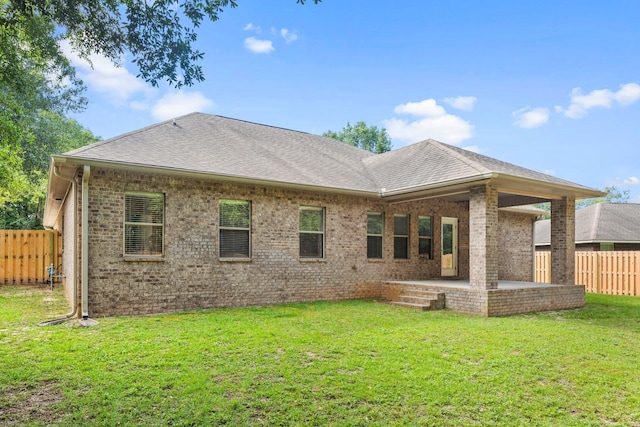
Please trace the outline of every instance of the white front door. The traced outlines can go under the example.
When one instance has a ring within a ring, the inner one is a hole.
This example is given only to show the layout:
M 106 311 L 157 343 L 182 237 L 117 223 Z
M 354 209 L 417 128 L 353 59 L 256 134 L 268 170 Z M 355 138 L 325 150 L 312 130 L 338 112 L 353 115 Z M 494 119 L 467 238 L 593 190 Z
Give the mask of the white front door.
M 454 218 L 442 217 L 441 222 L 441 276 L 458 276 L 458 219 Z

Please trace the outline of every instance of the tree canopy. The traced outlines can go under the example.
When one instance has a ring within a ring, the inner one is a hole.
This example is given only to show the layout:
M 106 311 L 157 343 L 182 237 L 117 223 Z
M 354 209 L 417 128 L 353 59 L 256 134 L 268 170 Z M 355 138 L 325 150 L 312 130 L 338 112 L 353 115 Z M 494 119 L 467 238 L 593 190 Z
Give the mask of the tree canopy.
M 198 28 L 206 20 L 217 21 L 224 9 L 237 7 L 236 0 L 156 0 L 152 1 L 110 0 L 0 0 L 0 215 L 0 228 L 33 228 L 39 226 L 39 213 L 50 155 L 66 151 L 95 141 L 96 137 L 76 122 L 65 117 L 66 113 L 84 110 L 87 101 L 83 96 L 85 87 L 62 50 L 60 42 L 66 40 L 80 57 L 90 61 L 93 53 L 104 56 L 120 66 L 125 54 L 131 55 L 141 77 L 155 87 L 163 80 L 172 86 L 179 87 L 204 80 L 202 68 L 198 63 L 204 54 L 194 48 Z M 307 0 L 295 0 L 301 5 Z
M 0 0 L 0 31 L 12 30 L 19 34 L 18 40 L 27 40 L 29 45 L 39 45 L 42 59 L 47 60 L 58 58 L 61 54 L 57 42 L 63 39 L 68 40 L 80 57 L 88 59 L 91 54 L 100 54 L 121 65 L 124 53 L 130 53 L 141 77 L 155 87 L 162 79 L 177 87 L 204 80 L 201 66 L 197 64 L 204 54 L 193 47 L 198 37 L 197 30 L 205 20 L 217 21 L 225 8 L 236 8 L 236 0 L 165 0 L 143 1 L 119 0 L 80 0 L 76 1 L 60 0 Z M 301 5 L 307 0 L 295 0 Z M 5 50 L 4 42 L 0 49 Z M 316 4 L 322 0 L 313 0 Z
M 629 199 L 630 195 L 630 190 L 621 190 L 614 186 L 609 186 L 602 190 L 606 193 L 605 196 L 594 198 L 581 200 L 576 202 L 576 208 L 578 209 L 586 207 L 594 204 L 603 202 L 618 203 L 627 203 Z
M 11 163 L 5 163 L 4 159 L 0 159 L 3 166 L 2 171 L 10 175 L 8 180 L 0 183 L 0 229 L 36 229 L 42 227 L 42 210 L 48 176 L 48 168 L 51 155 L 65 152 L 94 142 L 99 139 L 74 120 L 67 118 L 60 114 L 51 111 L 43 110 L 29 120 L 25 133 L 28 137 L 20 139 Z
M 594 198 L 579 200 L 575 202 L 576 209 L 581 209 L 591 205 L 603 202 L 614 203 L 627 203 L 630 196 L 630 190 L 621 190 L 614 186 L 609 186 L 602 190 L 606 193 L 605 196 Z M 534 205 L 538 208 L 545 210 L 550 213 L 551 207 L 549 202 Z M 543 216 L 548 219 L 551 215 L 547 214 Z
M 376 153 L 383 153 L 392 150 L 392 143 L 387 133 L 385 128 L 378 128 L 375 126 L 368 126 L 364 121 L 360 121 L 353 125 L 348 122 L 346 126 L 339 132 L 329 131 L 325 132 L 323 136 L 329 137 L 359 148 Z

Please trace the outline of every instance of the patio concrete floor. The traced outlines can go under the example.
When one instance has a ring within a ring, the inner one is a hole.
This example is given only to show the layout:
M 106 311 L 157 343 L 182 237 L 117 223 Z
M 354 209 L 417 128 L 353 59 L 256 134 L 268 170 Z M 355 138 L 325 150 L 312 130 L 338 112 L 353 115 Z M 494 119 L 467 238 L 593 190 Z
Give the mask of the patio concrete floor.
M 427 286 L 456 289 L 470 289 L 470 284 L 469 279 L 453 279 L 435 278 L 437 279 L 417 280 L 411 280 L 407 281 L 403 280 L 390 280 L 385 283 Z M 498 290 L 510 290 L 536 288 L 542 288 L 552 286 L 563 286 L 544 283 L 531 282 L 509 281 L 498 281 Z

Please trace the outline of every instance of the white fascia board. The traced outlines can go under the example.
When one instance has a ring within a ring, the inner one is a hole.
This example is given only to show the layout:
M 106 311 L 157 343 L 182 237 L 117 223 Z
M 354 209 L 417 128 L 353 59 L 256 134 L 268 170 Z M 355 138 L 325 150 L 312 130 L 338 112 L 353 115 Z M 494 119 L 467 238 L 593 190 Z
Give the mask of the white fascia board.
M 69 156 L 54 156 L 56 162 L 71 164 L 78 166 L 87 165 L 94 167 L 144 173 L 153 173 L 188 178 L 208 180 L 213 180 L 248 185 L 257 185 L 303 191 L 321 192 L 337 194 L 379 198 L 381 194 L 377 191 L 370 191 L 335 187 L 319 186 L 246 177 L 240 176 L 220 174 L 196 171 L 185 169 L 151 166 L 134 163 L 125 163 L 81 158 L 77 158 Z

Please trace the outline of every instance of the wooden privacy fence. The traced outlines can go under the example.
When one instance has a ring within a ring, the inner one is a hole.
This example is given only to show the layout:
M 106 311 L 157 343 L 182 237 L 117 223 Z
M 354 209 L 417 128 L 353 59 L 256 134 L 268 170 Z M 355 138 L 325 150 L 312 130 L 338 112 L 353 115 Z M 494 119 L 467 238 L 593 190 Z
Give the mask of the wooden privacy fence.
M 586 285 L 586 291 L 604 294 L 640 296 L 640 251 L 575 251 L 575 283 Z M 550 252 L 536 252 L 535 275 L 535 282 L 550 283 Z
M 44 283 L 48 278 L 47 267 L 53 264 L 58 271 L 62 260 L 62 240 L 61 235 L 58 231 L 50 230 L 0 230 L 0 284 L 13 284 Z

